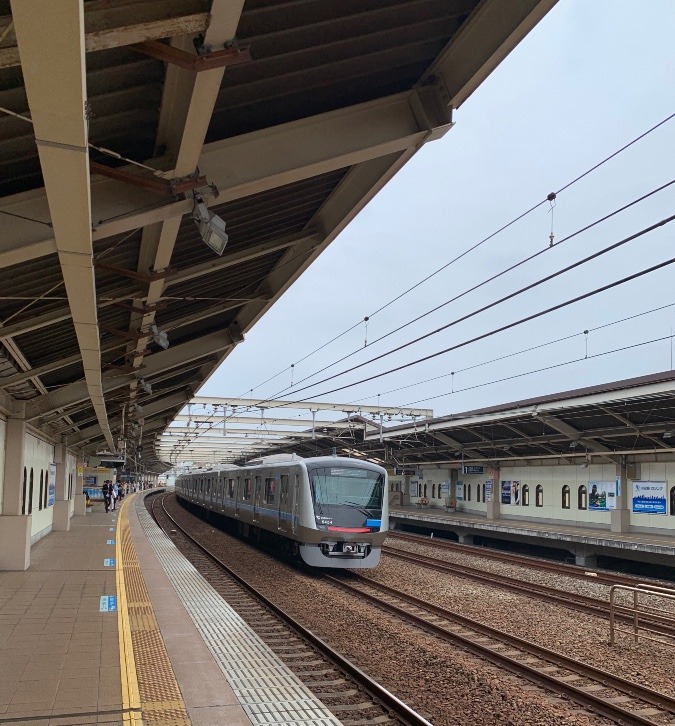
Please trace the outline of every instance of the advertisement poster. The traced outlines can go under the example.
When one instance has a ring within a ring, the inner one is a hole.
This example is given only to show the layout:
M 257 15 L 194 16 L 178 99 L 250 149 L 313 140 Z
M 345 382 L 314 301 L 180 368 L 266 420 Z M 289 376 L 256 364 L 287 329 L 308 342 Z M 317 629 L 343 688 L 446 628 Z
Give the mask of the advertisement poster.
M 633 481 L 632 509 L 632 513 L 658 514 L 667 514 L 666 501 L 667 482 L 663 481 L 659 482 L 651 481 Z
M 464 499 L 464 486 L 463 481 L 458 481 L 456 482 L 456 486 L 455 488 L 456 492 L 455 496 L 456 500 L 461 501 Z
M 441 496 L 446 495 L 446 496 L 450 494 L 450 481 L 445 481 L 441 482 L 440 487 Z
M 488 480 L 485 482 L 484 493 L 486 502 L 492 502 L 493 500 L 492 484 L 492 480 Z
M 54 506 L 55 502 L 56 473 L 56 463 L 50 463 L 48 467 L 48 495 L 47 506 Z
M 617 485 L 616 481 L 589 481 L 588 488 L 589 492 L 588 509 L 596 511 L 606 511 L 616 509 Z
M 511 486 L 511 499 L 510 503 L 513 505 L 520 505 L 520 481 L 512 481 Z
M 512 481 L 501 481 L 501 504 L 511 504 L 511 489 Z

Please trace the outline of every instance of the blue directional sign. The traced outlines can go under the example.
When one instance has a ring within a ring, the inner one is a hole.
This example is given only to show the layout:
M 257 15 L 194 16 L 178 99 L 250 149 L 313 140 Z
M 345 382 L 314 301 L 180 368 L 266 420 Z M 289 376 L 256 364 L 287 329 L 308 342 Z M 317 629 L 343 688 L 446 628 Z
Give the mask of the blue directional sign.
M 117 609 L 117 604 L 116 595 L 105 595 L 100 597 L 100 612 L 115 612 Z
M 113 539 L 108 539 L 107 542 L 108 545 L 115 545 L 115 540 Z
M 104 559 L 104 566 L 109 567 L 114 567 L 115 565 L 115 559 L 113 558 L 108 558 Z

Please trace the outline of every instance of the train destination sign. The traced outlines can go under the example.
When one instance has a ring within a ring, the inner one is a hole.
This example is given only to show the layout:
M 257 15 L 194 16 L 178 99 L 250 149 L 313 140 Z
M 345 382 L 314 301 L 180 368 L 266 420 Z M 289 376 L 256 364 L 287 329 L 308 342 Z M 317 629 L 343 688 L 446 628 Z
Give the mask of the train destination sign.
M 484 467 L 476 465 L 465 465 L 463 468 L 463 474 L 484 474 Z

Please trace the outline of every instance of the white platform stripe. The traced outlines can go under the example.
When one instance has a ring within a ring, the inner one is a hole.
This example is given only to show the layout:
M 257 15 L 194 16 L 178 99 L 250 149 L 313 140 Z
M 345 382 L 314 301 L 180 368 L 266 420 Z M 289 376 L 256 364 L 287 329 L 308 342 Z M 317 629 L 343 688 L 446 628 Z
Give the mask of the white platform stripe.
M 168 577 L 194 623 L 234 691 L 240 703 L 254 724 L 305 724 L 309 726 L 338 726 L 342 724 L 330 712 L 224 600 L 177 549 L 169 537 L 156 526 L 142 500 L 135 502 L 140 522 Z

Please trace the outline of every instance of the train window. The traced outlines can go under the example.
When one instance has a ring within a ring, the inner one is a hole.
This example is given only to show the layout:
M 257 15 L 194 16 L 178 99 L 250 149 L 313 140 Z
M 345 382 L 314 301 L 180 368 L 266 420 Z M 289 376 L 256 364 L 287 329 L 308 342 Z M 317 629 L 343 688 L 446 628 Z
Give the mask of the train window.
M 570 509 L 570 488 L 568 485 L 564 485 L 562 489 L 562 509 Z
M 535 503 L 537 507 L 543 507 L 543 486 L 541 485 L 537 485 L 536 490 L 536 494 Z
M 228 497 L 231 498 L 234 496 L 234 480 L 235 479 L 231 478 L 228 481 Z
M 273 503 L 275 499 L 276 486 L 276 482 L 275 478 L 265 478 L 265 484 L 264 497 L 266 503 Z
M 247 476 L 244 480 L 244 487 L 242 499 L 246 500 L 250 500 L 251 498 L 252 483 L 252 479 Z
M 524 485 L 522 486 L 521 497 L 521 502 L 522 506 L 529 506 L 529 487 L 528 485 Z
M 289 486 L 289 475 L 281 475 L 280 501 L 280 503 L 284 504 L 288 502 Z
M 585 510 L 587 509 L 587 488 L 584 484 L 578 487 L 578 509 Z

